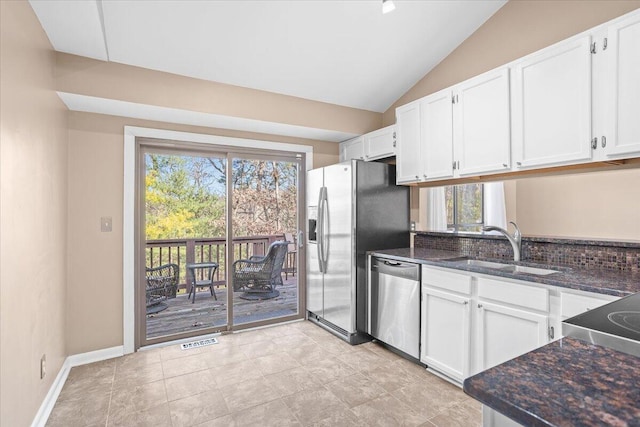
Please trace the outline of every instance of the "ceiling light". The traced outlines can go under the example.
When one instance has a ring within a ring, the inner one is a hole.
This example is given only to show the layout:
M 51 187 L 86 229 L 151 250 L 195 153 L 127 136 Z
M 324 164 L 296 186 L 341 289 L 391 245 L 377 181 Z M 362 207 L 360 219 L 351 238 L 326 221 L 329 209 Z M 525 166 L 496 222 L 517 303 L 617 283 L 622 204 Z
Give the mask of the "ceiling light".
M 394 10 L 395 10 L 395 6 L 392 0 L 382 0 L 382 13 L 385 14 Z

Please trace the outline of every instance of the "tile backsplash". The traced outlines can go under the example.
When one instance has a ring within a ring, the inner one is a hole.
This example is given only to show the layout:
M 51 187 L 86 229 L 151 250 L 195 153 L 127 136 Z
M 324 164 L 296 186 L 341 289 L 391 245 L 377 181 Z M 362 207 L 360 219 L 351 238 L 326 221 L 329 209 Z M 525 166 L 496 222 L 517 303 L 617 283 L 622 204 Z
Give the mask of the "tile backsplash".
M 526 237 L 522 238 L 522 251 L 521 258 L 523 262 L 528 262 L 591 269 L 599 269 L 636 272 L 640 272 L 640 242 L 621 242 L 597 240 L 585 240 L 545 237 Z M 440 232 L 417 232 L 414 238 L 414 246 L 420 248 L 447 250 L 455 251 L 470 257 L 513 260 L 513 251 L 511 246 L 504 236 L 481 234 L 459 234 Z

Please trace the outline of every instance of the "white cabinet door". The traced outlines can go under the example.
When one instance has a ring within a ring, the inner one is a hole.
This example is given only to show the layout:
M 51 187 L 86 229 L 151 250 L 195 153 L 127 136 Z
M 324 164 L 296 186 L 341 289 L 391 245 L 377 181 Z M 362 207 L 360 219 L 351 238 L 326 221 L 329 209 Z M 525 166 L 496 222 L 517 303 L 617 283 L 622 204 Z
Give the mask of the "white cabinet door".
M 518 168 L 527 168 L 568 164 L 591 160 L 591 70 L 590 35 L 580 39 L 564 42 L 527 57 L 515 65 L 514 70 L 513 140 L 514 159 Z
M 396 129 L 395 124 L 364 135 L 364 152 L 365 160 L 369 161 L 384 158 L 395 156 L 396 146 Z
M 457 86 L 455 92 L 454 118 L 455 128 L 454 138 L 456 151 L 455 157 L 458 167 L 458 174 L 462 176 L 486 173 L 504 172 L 510 169 L 510 150 L 511 144 L 509 68 L 501 68 L 484 74 L 464 82 Z
M 397 145 L 396 149 L 397 175 L 397 184 L 418 182 L 422 174 L 420 126 L 420 103 L 416 101 L 400 107 L 396 109 L 397 129 Z
M 490 368 L 548 343 L 548 316 L 491 303 L 479 301 L 477 306 L 478 316 L 476 339 L 477 349 L 477 372 Z
M 346 161 L 354 159 L 364 160 L 364 150 L 363 137 L 361 136 L 351 140 L 341 143 L 340 148 L 340 161 Z
M 640 155 L 640 14 L 636 14 L 609 27 L 606 52 L 609 69 L 606 79 L 608 95 L 611 97 L 609 101 L 608 116 L 609 129 L 606 136 L 606 144 L 605 149 L 608 156 L 618 156 L 626 154 Z
M 421 341 L 421 355 L 420 360 L 430 368 L 438 371 L 461 383 L 469 374 L 470 349 L 470 297 L 464 297 L 423 286 L 422 290 Z
M 448 88 L 423 98 L 420 103 L 421 147 L 423 151 L 422 156 L 424 163 L 424 172 L 422 178 L 431 179 L 453 177 L 453 122 L 452 99 L 452 89 Z

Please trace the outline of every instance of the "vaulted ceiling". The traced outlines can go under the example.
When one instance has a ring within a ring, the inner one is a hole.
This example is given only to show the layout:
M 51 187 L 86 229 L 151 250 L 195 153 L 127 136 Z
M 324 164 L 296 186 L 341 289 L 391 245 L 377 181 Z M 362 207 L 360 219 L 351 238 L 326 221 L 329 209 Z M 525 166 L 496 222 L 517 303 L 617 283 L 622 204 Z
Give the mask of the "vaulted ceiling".
M 396 10 L 382 15 L 382 0 L 217 1 L 121 0 L 29 0 L 54 48 L 58 51 L 197 78 L 382 113 L 480 26 L 506 2 L 502 0 L 461 0 L 395 1 Z

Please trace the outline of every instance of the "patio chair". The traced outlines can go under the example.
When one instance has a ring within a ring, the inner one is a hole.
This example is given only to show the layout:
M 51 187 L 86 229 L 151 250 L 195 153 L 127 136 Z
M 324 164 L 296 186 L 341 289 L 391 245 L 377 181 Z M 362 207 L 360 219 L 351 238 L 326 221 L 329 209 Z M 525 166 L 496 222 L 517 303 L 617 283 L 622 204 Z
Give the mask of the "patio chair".
M 166 264 L 156 267 L 146 267 L 146 305 L 149 313 L 149 307 L 156 305 L 169 298 L 175 298 L 178 285 L 179 266 L 175 264 Z
M 280 294 L 275 289 L 276 285 L 282 285 L 283 283 L 281 276 L 285 259 L 287 254 L 287 248 L 290 242 L 284 241 L 277 241 L 270 244 L 266 256 L 253 256 L 248 259 L 241 259 L 234 262 L 232 266 L 233 283 L 234 291 L 243 291 L 248 294 L 260 294 L 262 298 L 272 298 Z
M 295 276 L 296 272 L 297 252 L 297 245 L 296 240 L 291 233 L 284 233 L 285 240 L 290 242 L 288 246 L 288 252 L 286 257 L 285 266 L 283 270 L 285 274 L 285 279 L 288 279 L 289 274 Z

